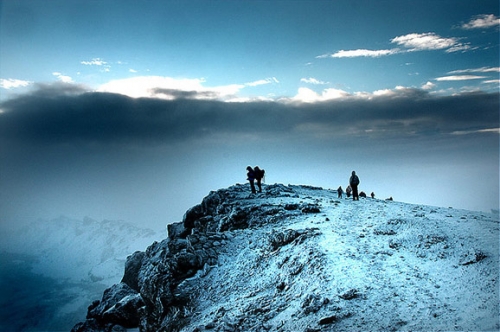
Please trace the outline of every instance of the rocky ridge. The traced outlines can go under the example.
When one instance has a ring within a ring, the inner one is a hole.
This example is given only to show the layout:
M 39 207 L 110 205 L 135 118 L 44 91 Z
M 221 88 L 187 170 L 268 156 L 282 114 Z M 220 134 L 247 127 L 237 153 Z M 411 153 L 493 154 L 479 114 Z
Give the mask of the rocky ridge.
M 438 208 L 372 199 L 363 199 L 357 202 L 337 198 L 337 192 L 313 187 L 275 184 L 265 186 L 263 194 L 251 195 L 247 185 L 238 185 L 212 192 L 198 204 L 187 211 L 181 222 L 168 225 L 168 238 L 128 257 L 122 281 L 105 291 L 101 300 L 94 301 L 89 307 L 86 321 L 75 325 L 72 331 L 118 331 L 133 327 L 145 331 L 318 331 L 337 329 L 344 330 L 496 330 L 500 328 L 498 313 L 498 218 L 468 211 Z

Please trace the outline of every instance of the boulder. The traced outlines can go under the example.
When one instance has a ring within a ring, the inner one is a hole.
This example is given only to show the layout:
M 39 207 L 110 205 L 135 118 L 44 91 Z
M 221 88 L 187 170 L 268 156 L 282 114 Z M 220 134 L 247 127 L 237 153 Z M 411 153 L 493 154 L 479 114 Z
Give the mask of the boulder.
M 129 295 L 121 299 L 120 301 L 103 313 L 103 319 L 108 322 L 122 326 L 128 328 L 138 327 L 140 322 L 139 309 L 145 305 L 140 294 L 135 294 L 133 295 Z
M 105 290 L 102 299 L 97 306 L 93 307 L 89 307 L 89 310 L 87 314 L 87 319 L 92 318 L 99 322 L 103 320 L 104 313 L 118 303 L 123 299 L 129 296 L 132 296 L 138 293 L 126 284 L 122 282 L 123 283 L 116 284 Z
M 138 277 L 139 271 L 142 266 L 142 262 L 145 255 L 145 253 L 143 252 L 138 251 L 133 254 L 127 257 L 127 260 L 125 264 L 125 268 L 124 275 L 121 282 L 127 284 L 131 288 L 137 292 L 139 292 Z
M 172 223 L 167 225 L 167 234 L 168 238 L 172 240 L 174 239 L 183 238 L 188 235 L 188 230 L 184 227 L 184 223 L 182 222 L 178 222 L 176 223 Z
M 192 229 L 195 225 L 195 221 L 197 220 L 205 215 L 201 204 L 198 204 L 187 210 L 183 217 L 183 221 L 182 222 L 185 228 L 188 229 Z

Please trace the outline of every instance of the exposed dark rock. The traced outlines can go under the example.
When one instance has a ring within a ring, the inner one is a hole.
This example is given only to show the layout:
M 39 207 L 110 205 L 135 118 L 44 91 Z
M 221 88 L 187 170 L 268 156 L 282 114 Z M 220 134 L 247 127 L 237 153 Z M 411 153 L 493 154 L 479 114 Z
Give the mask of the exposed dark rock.
M 94 319 L 88 319 L 84 322 L 78 323 L 72 328 L 71 332 L 125 332 L 128 330 L 124 327 L 115 325 L 111 323 L 107 323 L 103 324 L 99 323 Z
M 118 325 L 128 328 L 138 327 L 140 320 L 139 310 L 144 304 L 140 294 L 136 294 L 134 295 L 130 295 L 123 298 L 117 303 L 113 306 L 104 312 L 102 316 L 102 320 Z
M 171 239 L 185 238 L 189 231 L 184 227 L 184 223 L 182 222 L 175 222 L 177 223 L 172 223 L 167 225 L 167 228 L 168 238 Z M 194 217 L 192 215 L 188 217 L 190 218 Z M 192 224 L 192 221 L 187 222 Z
M 102 321 L 104 313 L 123 299 L 129 296 L 133 296 L 138 293 L 135 291 L 125 283 L 120 283 L 112 286 L 104 291 L 102 299 L 98 304 L 99 305 L 89 308 L 87 318 L 93 318 L 98 321 Z
M 201 204 L 198 204 L 187 210 L 183 217 L 183 224 L 186 229 L 190 229 L 194 227 L 194 222 L 200 218 L 204 216 L 204 214 L 203 209 Z
M 289 229 L 282 231 L 276 231 L 272 232 L 269 236 L 269 240 L 272 250 L 276 250 L 280 247 L 284 246 L 293 242 L 299 243 L 310 237 L 315 236 L 320 234 L 317 228 L 310 228 L 303 230 L 297 230 Z
M 273 232 L 269 237 L 269 241 L 273 250 L 279 249 L 278 248 L 290 243 L 300 236 L 300 233 L 295 230 L 290 229 L 280 232 Z
M 309 315 L 307 314 L 319 312 L 318 311 L 322 308 L 321 307 L 329 303 L 329 300 L 320 296 L 320 295 L 315 294 L 313 295 L 309 294 L 302 299 L 301 307 L 303 310 L 304 314 Z
M 188 252 L 181 252 L 175 256 L 176 261 L 176 265 L 174 269 L 174 276 L 181 278 L 191 277 L 199 269 L 203 267 L 204 262 L 201 256 L 194 253 Z
M 459 263 L 461 265 L 467 265 L 474 264 L 479 262 L 487 257 L 482 251 L 475 249 L 471 249 L 464 255 L 463 256 Z
M 295 210 L 299 209 L 299 204 L 286 204 L 284 207 L 285 210 L 290 210 L 288 211 Z
M 127 284 L 131 288 L 137 292 L 141 291 L 140 290 L 138 282 L 138 277 L 140 269 L 142 266 L 142 261 L 146 253 L 138 251 L 128 257 L 125 264 L 125 268 L 124 275 L 121 282 Z
M 319 206 L 314 204 L 308 204 L 304 206 L 303 206 L 301 210 L 304 213 L 319 213 L 321 212 Z
M 332 315 L 330 316 L 323 317 L 319 320 L 318 324 L 321 325 L 331 324 L 337 321 L 338 319 L 337 315 Z
M 341 298 L 345 300 L 351 300 L 356 298 L 360 296 L 360 295 L 357 289 L 351 289 L 346 292 L 338 296 Z

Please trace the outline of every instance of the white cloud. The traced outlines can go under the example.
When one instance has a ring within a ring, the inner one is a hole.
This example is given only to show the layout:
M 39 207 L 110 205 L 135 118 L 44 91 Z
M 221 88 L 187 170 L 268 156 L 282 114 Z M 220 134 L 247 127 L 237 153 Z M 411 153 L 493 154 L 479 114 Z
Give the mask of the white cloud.
M 94 58 L 90 61 L 81 61 L 81 64 L 85 65 L 89 65 L 102 66 L 107 65 L 107 62 L 99 58 Z
M 378 96 L 376 97 L 385 96 L 394 96 L 396 93 L 397 92 L 391 89 L 380 89 L 382 90 L 377 90 L 372 93 L 373 96 Z
M 390 55 L 398 53 L 399 49 L 374 50 L 363 49 L 359 49 L 355 50 L 341 50 L 335 53 L 331 54 L 327 54 L 316 57 L 319 58 L 325 58 L 329 57 L 336 58 L 341 58 L 364 57 L 378 57 Z
M 359 100 L 369 100 L 382 97 L 399 97 L 418 96 L 426 94 L 427 92 L 414 88 L 402 86 L 396 86 L 395 88 L 378 90 L 371 92 L 360 92 L 350 93 L 342 90 L 331 88 L 325 89 L 319 93 L 316 92 L 308 88 L 302 87 L 298 89 L 298 94 L 287 100 L 283 99 L 280 101 L 286 102 L 313 103 L 342 99 Z
M 451 132 L 451 135 L 464 135 L 480 133 L 491 133 L 500 134 L 500 128 L 491 128 L 489 129 L 473 130 L 455 131 Z
M 157 89 L 171 89 L 187 91 L 198 91 L 203 89 L 202 83 L 204 79 L 176 79 L 168 77 L 154 76 L 142 76 L 138 77 L 114 80 L 100 86 L 96 91 L 115 93 L 126 95 L 133 98 L 148 97 L 159 97 L 155 91 Z
M 468 80 L 481 79 L 485 78 L 485 76 L 469 75 L 451 75 L 453 76 L 449 76 L 439 77 L 434 80 L 439 81 L 459 81 Z
M 435 88 L 436 84 L 433 83 L 429 81 L 423 85 L 422 86 L 421 88 L 424 90 L 433 90 L 431 89 Z
M 275 83 L 279 83 L 279 81 L 274 77 L 270 77 L 272 78 L 268 78 L 251 82 L 245 84 L 243 85 L 253 87 L 256 86 L 270 84 Z
M 473 18 L 467 23 L 463 24 L 461 28 L 469 30 L 472 29 L 483 29 L 498 26 L 500 25 L 500 18 L 497 17 L 493 14 L 482 14 L 484 15 L 479 15 Z
M 445 38 L 431 32 L 432 33 L 413 33 L 396 37 L 389 41 L 393 44 L 397 44 L 403 48 L 398 48 L 375 50 L 362 49 L 348 50 L 341 50 L 332 54 L 325 54 L 315 57 L 318 58 L 343 58 L 366 57 L 379 57 L 408 52 L 432 50 L 444 50 L 449 53 L 454 52 L 470 50 L 471 48 L 469 44 L 460 43 L 459 38 Z
M 315 78 L 309 77 L 311 78 L 301 78 L 301 82 L 310 84 L 319 85 L 324 85 L 329 83 L 319 80 Z
M 131 68 L 130 70 L 129 68 L 129 72 L 133 73 L 137 73 L 137 70 Z
M 480 67 L 482 68 L 469 69 L 457 70 L 449 72 L 447 73 L 450 74 L 471 73 L 476 72 L 486 73 L 489 72 L 500 72 L 500 67 Z
M 53 72 L 52 75 L 57 77 L 61 82 L 68 83 L 73 83 L 73 79 L 70 76 L 64 75 L 58 72 Z
M 274 77 L 243 84 L 233 84 L 221 86 L 209 87 L 204 86 L 205 79 L 201 78 L 187 79 L 189 78 L 177 78 L 158 76 L 141 76 L 124 79 L 114 80 L 100 86 L 96 91 L 103 92 L 119 93 L 134 98 L 146 97 L 150 98 L 173 99 L 181 97 L 185 98 L 200 99 L 214 99 L 228 101 L 241 101 L 242 99 L 237 96 L 241 89 L 248 87 L 253 87 L 266 84 L 279 83 L 279 81 Z
M 470 48 L 468 45 L 463 44 L 459 43 L 458 38 L 445 38 L 438 35 L 434 33 L 412 33 L 405 35 L 396 37 L 391 39 L 391 43 L 397 44 L 406 48 L 410 51 L 436 50 L 447 49 L 447 52 L 453 52 Z
M 485 84 L 500 84 L 500 79 L 496 79 L 492 80 L 486 80 L 481 83 Z
M 16 88 L 25 87 L 33 83 L 34 82 L 24 80 L 14 79 L 8 78 L 10 79 L 0 79 L 0 87 L 4 89 L 11 89 Z
M 297 90 L 298 91 L 297 95 L 290 99 L 290 101 L 295 102 L 311 103 L 324 101 L 336 99 L 345 98 L 352 95 L 347 92 L 342 90 L 331 88 L 323 90 L 320 94 L 308 88 L 302 87 Z
M 100 58 L 93 58 L 92 60 L 88 61 L 81 61 L 80 63 L 83 65 L 90 66 L 92 66 L 103 67 L 99 70 L 102 72 L 106 72 L 106 73 L 111 71 L 111 65 L 107 62 Z

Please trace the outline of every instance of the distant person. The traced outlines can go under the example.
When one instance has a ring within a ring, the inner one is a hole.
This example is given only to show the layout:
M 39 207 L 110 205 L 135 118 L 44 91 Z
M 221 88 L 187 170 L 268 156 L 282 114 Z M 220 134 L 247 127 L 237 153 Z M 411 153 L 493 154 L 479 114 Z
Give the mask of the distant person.
M 346 189 L 346 194 L 347 198 L 350 198 L 352 191 L 352 189 L 350 185 L 348 185 Z
M 371 198 L 374 199 L 375 197 L 375 195 L 373 191 L 371 194 Z
M 338 194 L 338 198 L 342 198 L 344 193 L 343 188 L 342 190 L 342 186 L 338 186 L 340 187 L 337 189 Z
M 255 174 L 253 168 L 250 166 L 249 166 L 245 169 L 248 171 L 247 174 L 247 180 L 249 181 L 251 188 L 252 193 L 255 194 L 256 192 L 255 186 L 254 184 L 255 178 Z
M 262 191 L 262 186 L 261 184 L 262 180 L 265 176 L 265 171 L 264 169 L 260 169 L 259 166 L 255 166 L 253 170 L 255 179 L 257 181 L 257 185 L 259 189 L 259 193 L 263 192 Z
M 366 198 L 367 196 L 365 192 L 363 191 L 362 190 L 359 194 L 360 197 Z
M 353 194 L 353 200 L 359 200 L 358 187 L 358 186 L 360 182 L 359 177 L 357 176 L 355 171 L 352 171 L 352 174 L 349 180 L 349 183 L 352 188 Z

